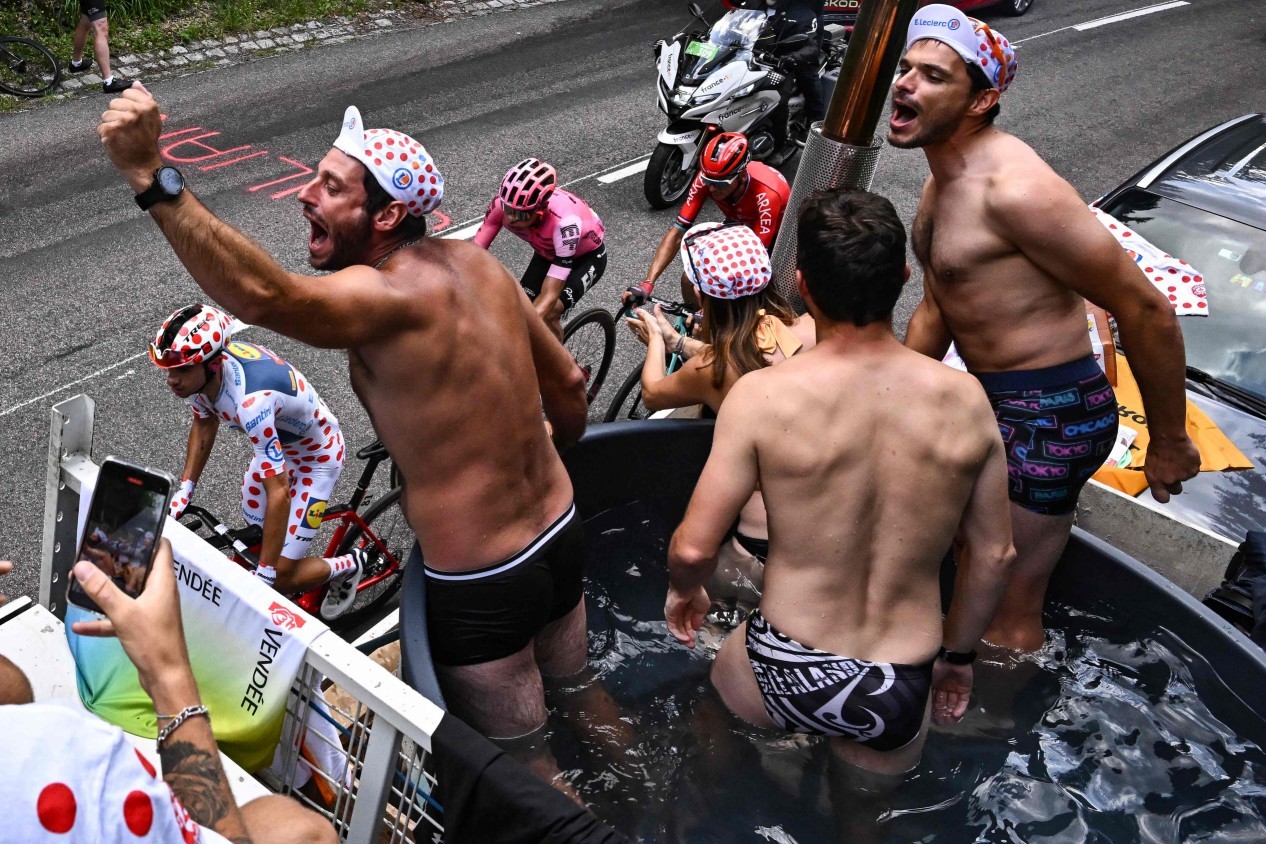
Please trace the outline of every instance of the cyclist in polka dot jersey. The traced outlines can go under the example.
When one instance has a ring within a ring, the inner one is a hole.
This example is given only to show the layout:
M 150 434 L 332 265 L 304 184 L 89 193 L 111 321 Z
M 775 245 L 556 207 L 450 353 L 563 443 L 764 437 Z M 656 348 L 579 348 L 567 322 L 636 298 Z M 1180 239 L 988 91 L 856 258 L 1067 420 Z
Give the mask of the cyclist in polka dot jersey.
M 231 318 L 211 306 L 196 304 L 175 313 L 164 323 L 149 351 L 154 363 L 166 371 L 168 387 L 189 403 L 194 417 L 180 489 L 174 495 L 169 515 L 177 519 L 189 504 L 222 422 L 247 435 L 254 454 L 242 482 L 242 510 L 247 521 L 264 529 L 256 575 L 285 593 L 302 592 L 332 582 L 322 607 L 322 617 L 335 618 L 351 604 L 364 567 L 359 551 L 330 559 L 307 556 L 308 547 L 321 524 L 324 510 L 342 469 L 346 449 L 338 421 L 299 371 L 263 346 L 230 340 Z

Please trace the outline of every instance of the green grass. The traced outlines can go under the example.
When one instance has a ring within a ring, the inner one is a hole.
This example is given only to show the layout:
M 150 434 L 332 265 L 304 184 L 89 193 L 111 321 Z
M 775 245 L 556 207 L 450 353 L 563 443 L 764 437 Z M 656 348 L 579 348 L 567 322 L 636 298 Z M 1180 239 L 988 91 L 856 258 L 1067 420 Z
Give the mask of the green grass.
M 116 55 L 164 49 L 177 44 L 287 25 L 308 20 L 361 13 L 389 7 L 426 8 L 432 0 L 106 0 L 109 17 L 111 52 Z M 4 0 L 0 5 L 0 34 L 33 37 L 43 42 L 65 64 L 71 52 L 72 35 L 79 21 L 78 0 Z

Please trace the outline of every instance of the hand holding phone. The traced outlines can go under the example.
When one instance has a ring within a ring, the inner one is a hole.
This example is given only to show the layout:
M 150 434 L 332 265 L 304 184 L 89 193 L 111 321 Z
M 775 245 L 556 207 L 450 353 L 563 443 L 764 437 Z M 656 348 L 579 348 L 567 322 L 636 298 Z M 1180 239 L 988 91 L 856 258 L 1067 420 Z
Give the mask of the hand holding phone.
M 173 484 L 172 476 L 109 457 L 101 465 L 87 518 L 77 560 L 92 563 L 126 595 L 134 599 L 141 594 L 149 574 L 168 508 Z M 97 614 L 104 612 L 84 590 L 77 578 L 69 578 L 67 601 Z

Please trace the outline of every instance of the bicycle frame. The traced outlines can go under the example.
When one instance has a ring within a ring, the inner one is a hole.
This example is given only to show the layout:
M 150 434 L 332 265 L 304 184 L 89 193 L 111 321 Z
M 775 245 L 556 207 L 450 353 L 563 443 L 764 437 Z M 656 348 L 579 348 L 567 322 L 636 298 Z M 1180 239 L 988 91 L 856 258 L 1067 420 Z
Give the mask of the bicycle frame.
M 353 526 L 376 547 L 388 564 L 383 570 L 359 583 L 357 591 L 362 591 L 394 575 L 402 568 L 402 564 L 364 520 L 359 512 L 371 482 L 380 464 L 390 458 L 385 449 L 379 442 L 358 451 L 356 457 L 367 462 L 347 505 L 330 507 L 322 514 L 322 524 L 336 520 L 340 522 L 327 544 L 323 557 L 333 557 Z M 185 515 L 195 518 L 218 537 L 211 543 L 222 551 L 232 550 L 233 559 L 244 568 L 252 570 L 258 566 L 259 544 L 248 545 L 212 513 L 201 506 L 190 504 L 185 511 Z M 307 591 L 295 599 L 295 603 L 313 615 L 318 614 L 325 589 L 324 585 Z

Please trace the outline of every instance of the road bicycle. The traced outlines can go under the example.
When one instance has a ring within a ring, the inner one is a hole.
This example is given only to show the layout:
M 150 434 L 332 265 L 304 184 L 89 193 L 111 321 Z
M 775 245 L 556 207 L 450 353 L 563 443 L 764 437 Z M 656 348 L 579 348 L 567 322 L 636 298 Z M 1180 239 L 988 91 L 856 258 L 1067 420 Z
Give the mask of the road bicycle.
M 637 365 L 618 389 L 603 418 L 604 422 L 628 421 L 648 418 L 649 412 L 642 401 L 641 375 L 643 366 Z M 682 303 L 648 297 L 646 307 L 658 305 L 673 318 L 674 327 L 679 334 L 686 333 L 694 310 Z M 679 354 L 670 351 L 667 361 L 666 372 L 671 374 L 679 369 L 685 359 Z M 620 313 L 621 317 L 631 316 L 631 309 L 625 308 Z
M 604 309 L 594 308 L 581 313 L 567 323 L 563 330 L 563 340 L 564 344 L 587 376 L 586 394 L 587 401 L 591 404 L 598 395 L 608 373 L 615 351 L 616 337 L 614 317 Z
M 346 554 L 359 547 L 367 552 L 365 567 L 353 604 L 337 617 L 327 618 L 322 614 L 322 603 L 329 583 L 299 595 L 295 602 L 307 612 L 321 619 L 338 633 L 347 632 L 380 611 L 400 592 L 404 570 L 414 539 L 400 503 L 402 488 L 394 463 L 390 466 L 388 491 L 375 498 L 368 491 L 379 466 L 390 458 L 380 440 L 356 452 L 356 458 L 366 463 L 348 504 L 329 506 L 322 516 L 322 524 L 333 523 L 333 530 L 322 556 L 329 558 Z M 252 571 L 258 564 L 257 556 L 262 539 L 262 530 L 258 525 L 233 530 L 205 508 L 190 504 L 180 521 L 245 568 Z
M 61 80 L 61 68 L 54 55 L 38 41 L 32 39 L 12 36 L 0 36 L 0 92 L 23 97 L 41 97 L 57 86 Z

